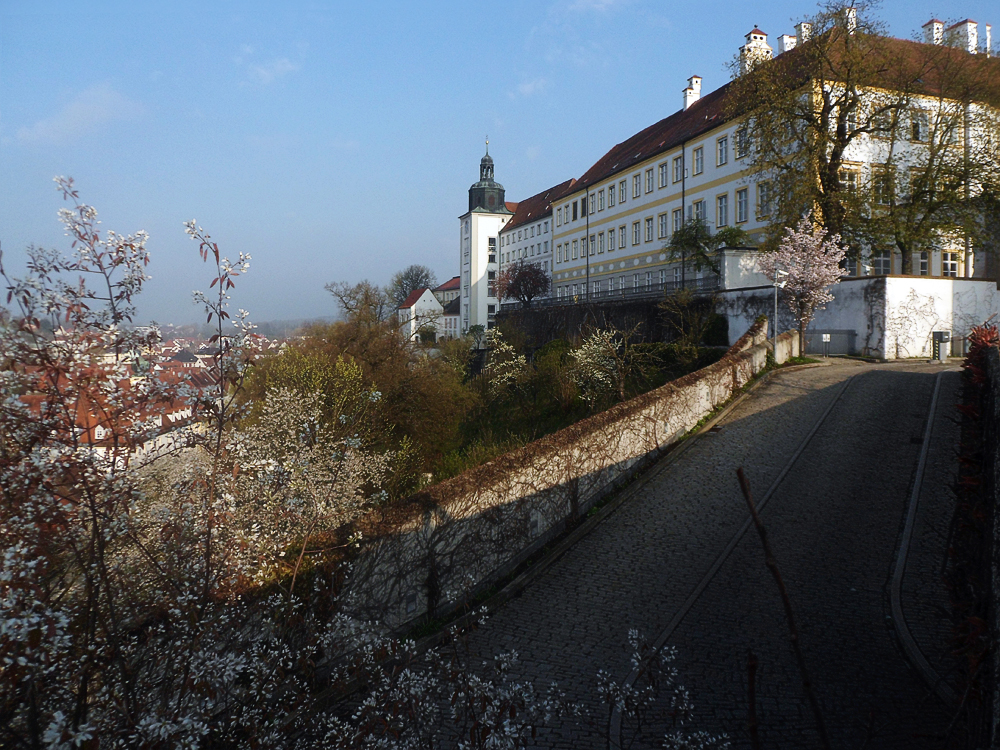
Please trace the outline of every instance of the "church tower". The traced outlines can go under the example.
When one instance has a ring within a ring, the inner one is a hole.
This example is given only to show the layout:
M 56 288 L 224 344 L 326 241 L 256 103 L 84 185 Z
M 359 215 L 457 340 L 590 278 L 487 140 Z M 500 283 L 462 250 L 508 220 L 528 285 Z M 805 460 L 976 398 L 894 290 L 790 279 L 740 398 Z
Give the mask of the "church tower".
M 480 180 L 469 188 L 469 212 L 478 209 L 492 213 L 504 213 L 504 198 L 505 192 L 503 186 L 494 180 L 494 162 L 488 151 L 488 140 L 487 143 L 487 151 L 480 164 Z
M 461 330 L 466 333 L 472 326 L 481 325 L 485 329 L 493 328 L 495 315 L 499 306 L 495 286 L 499 268 L 498 245 L 500 231 L 514 214 L 506 205 L 504 187 L 494 180 L 494 162 L 488 151 L 489 142 L 487 138 L 486 153 L 480 163 L 480 179 L 469 188 L 468 212 L 460 216 L 460 247 L 461 289 L 460 300 Z

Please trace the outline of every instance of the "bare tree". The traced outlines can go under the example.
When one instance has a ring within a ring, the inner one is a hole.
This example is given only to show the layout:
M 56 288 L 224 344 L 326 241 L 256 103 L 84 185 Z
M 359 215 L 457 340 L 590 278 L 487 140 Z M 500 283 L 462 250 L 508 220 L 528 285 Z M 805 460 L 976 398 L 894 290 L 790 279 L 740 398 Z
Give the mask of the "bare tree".
M 541 265 L 522 259 L 507 266 L 499 275 L 497 281 L 497 292 L 500 299 L 515 299 L 521 302 L 525 308 L 530 307 L 532 300 L 548 292 L 550 285 L 548 274 L 542 269 Z
M 728 115 L 740 122 L 736 146 L 737 156 L 746 158 L 751 180 L 758 184 L 760 213 L 770 223 L 766 244 L 776 248 L 785 227 L 793 225 L 808 211 L 832 234 L 841 235 L 855 259 L 863 249 L 895 248 L 901 255 L 903 273 L 911 273 L 913 251 L 924 250 L 954 231 L 972 232 L 970 196 L 995 175 L 998 95 L 995 88 L 998 66 L 995 60 L 944 45 L 920 44 L 891 39 L 866 4 L 836 2 L 827 2 L 809 22 L 810 38 L 788 53 L 737 71 L 729 95 Z
M 345 317 L 355 321 L 364 327 L 370 327 L 386 321 L 394 313 L 395 305 L 389 292 L 365 280 L 353 286 L 346 282 L 329 282 L 325 287 L 336 299 Z
M 414 264 L 394 274 L 386 288 L 386 293 L 396 307 L 402 304 L 412 291 L 423 288 L 433 288 L 437 286 L 436 276 L 432 270 L 425 265 Z

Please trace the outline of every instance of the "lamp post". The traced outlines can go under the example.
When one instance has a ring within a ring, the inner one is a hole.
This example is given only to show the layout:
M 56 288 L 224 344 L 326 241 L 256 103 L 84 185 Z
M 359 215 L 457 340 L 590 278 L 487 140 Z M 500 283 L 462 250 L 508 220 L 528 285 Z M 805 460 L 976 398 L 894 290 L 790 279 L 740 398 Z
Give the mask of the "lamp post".
M 777 322 L 778 324 L 778 292 L 779 288 L 784 288 L 788 282 L 780 279 L 790 276 L 788 272 L 780 270 L 775 265 L 774 292 L 774 309 L 773 330 L 772 353 L 776 360 L 777 353 L 776 350 L 776 341 L 778 333 Z M 804 354 L 800 351 L 800 355 Z

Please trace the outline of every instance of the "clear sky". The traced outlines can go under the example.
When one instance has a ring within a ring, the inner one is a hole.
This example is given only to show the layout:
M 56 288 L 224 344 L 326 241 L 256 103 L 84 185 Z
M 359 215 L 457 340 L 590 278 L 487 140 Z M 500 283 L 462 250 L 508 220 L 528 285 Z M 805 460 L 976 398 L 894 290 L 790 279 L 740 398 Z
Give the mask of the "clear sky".
M 252 271 L 235 289 L 234 306 L 247 308 L 258 321 L 334 315 L 325 282 L 369 280 L 380 284 L 409 263 L 426 263 L 442 281 L 458 273 L 458 216 L 467 209 L 467 189 L 476 179 L 487 133 L 498 179 L 514 201 L 581 174 L 610 147 L 681 107 L 681 92 L 691 74 L 703 76 L 705 93 L 728 81 L 728 66 L 748 30 L 758 25 L 772 41 L 817 8 L 811 3 L 782 0 L 753 4 L 701 0 L 697 3 L 647 0 L 537 0 L 533 2 L 213 2 L 0 0 L 0 239 L 7 268 L 20 271 L 28 244 L 67 247 L 55 214 L 61 205 L 52 176 L 74 176 L 84 201 L 97 207 L 104 227 L 123 233 L 144 229 L 150 233 L 151 279 L 140 301 L 140 318 L 180 324 L 199 320 L 189 292 L 207 286 L 208 273 L 181 223 L 194 217 L 231 257 L 242 250 L 253 255 Z M 1000 8 L 994 0 L 888 0 L 875 11 L 893 36 L 912 38 L 929 18 L 972 18 L 1000 29 Z

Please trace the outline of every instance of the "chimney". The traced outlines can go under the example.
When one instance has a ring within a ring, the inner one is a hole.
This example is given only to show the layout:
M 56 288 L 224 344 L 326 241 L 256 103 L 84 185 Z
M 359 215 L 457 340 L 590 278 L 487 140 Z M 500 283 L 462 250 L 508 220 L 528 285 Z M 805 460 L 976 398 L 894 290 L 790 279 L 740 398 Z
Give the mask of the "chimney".
M 774 50 L 767 44 L 767 34 L 756 27 L 745 35 L 746 43 L 740 49 L 740 73 L 744 75 L 760 62 L 772 59 Z
M 947 30 L 945 35 L 949 45 L 962 48 L 972 54 L 976 53 L 978 49 L 978 24 L 970 19 L 967 19 L 953 25 Z
M 992 56 L 992 49 L 991 28 L 991 24 L 984 24 L 984 45 L 985 55 L 988 57 Z
M 785 34 L 778 37 L 778 53 L 779 55 L 789 51 L 795 48 L 797 39 L 792 35 Z
M 811 23 L 805 22 L 801 22 L 795 25 L 797 45 L 800 45 L 809 40 L 811 36 Z
M 694 103 L 700 99 L 702 79 L 700 76 L 695 75 L 688 78 L 688 86 L 683 91 L 683 107 L 685 111 Z
M 857 12 L 855 7 L 848 7 L 841 10 L 841 21 L 843 25 L 847 30 L 849 34 L 854 34 L 857 27 Z

